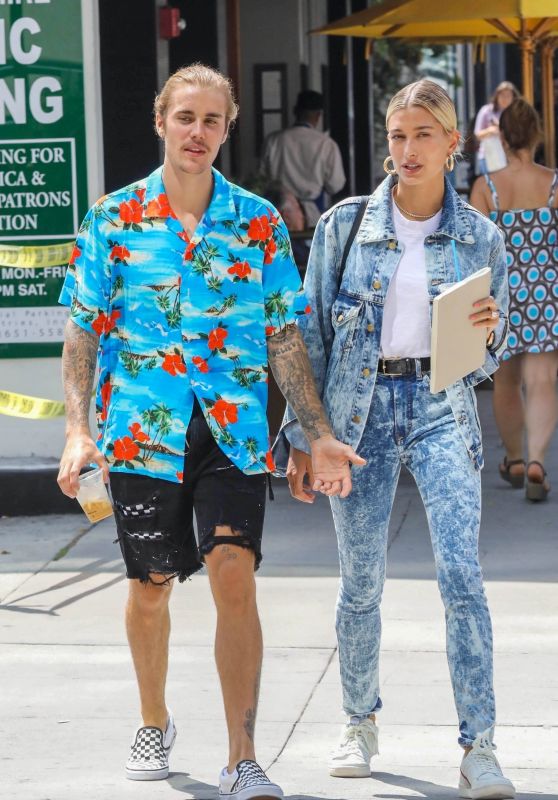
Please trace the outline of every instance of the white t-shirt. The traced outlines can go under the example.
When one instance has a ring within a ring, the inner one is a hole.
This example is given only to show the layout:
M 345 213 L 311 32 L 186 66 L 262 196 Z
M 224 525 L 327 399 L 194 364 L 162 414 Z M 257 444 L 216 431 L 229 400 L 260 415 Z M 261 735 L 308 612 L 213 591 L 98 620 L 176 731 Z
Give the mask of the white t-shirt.
M 382 357 L 386 359 L 410 357 L 410 358 L 430 357 L 431 329 L 424 243 L 425 238 L 438 229 L 442 213 L 441 209 L 433 218 L 423 221 L 411 221 L 404 217 L 399 211 L 396 205 L 392 201 L 392 210 L 396 237 L 403 251 L 400 261 L 388 287 L 384 307 L 380 349 Z

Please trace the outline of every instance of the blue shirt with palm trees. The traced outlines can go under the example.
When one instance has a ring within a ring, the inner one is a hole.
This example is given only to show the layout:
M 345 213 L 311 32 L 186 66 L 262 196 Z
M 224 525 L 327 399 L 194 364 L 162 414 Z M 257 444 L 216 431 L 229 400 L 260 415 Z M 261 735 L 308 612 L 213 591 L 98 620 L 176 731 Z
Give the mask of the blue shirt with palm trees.
M 298 315 L 308 312 L 285 225 L 271 204 L 229 182 L 214 169 L 214 190 L 210 204 L 191 239 L 169 206 L 160 167 L 146 179 L 101 198 L 89 211 L 80 228 L 59 301 L 71 307 L 71 319 L 82 328 L 99 336 L 99 378 L 96 403 L 100 447 L 112 470 L 153 476 L 182 483 L 186 451 L 185 439 L 195 396 L 219 447 L 237 467 L 249 475 L 273 470 L 266 414 L 268 387 L 267 339 L 294 322 Z

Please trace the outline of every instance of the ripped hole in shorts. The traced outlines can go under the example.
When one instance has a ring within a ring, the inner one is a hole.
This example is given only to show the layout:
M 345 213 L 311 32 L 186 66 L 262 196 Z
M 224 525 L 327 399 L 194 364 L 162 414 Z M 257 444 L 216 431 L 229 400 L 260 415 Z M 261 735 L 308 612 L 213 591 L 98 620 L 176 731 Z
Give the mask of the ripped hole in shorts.
M 220 523 L 202 535 L 199 547 L 200 555 L 202 559 L 218 545 L 231 545 L 254 551 L 255 563 L 254 570 L 258 569 L 262 559 L 261 549 L 259 543 L 255 541 L 246 530 L 241 530 L 231 525 L 231 527 L 225 523 Z M 224 535 L 215 533 L 216 528 L 229 527 L 233 533 Z

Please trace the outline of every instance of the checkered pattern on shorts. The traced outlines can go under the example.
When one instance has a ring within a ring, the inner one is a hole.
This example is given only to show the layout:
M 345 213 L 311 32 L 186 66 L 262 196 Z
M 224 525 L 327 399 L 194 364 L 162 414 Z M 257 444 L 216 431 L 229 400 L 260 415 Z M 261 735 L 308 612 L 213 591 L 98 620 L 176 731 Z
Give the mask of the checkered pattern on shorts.
M 127 532 L 126 534 L 129 538 L 140 541 L 157 541 L 163 540 L 164 536 L 163 533 L 159 531 L 155 532 Z
M 134 518 L 152 516 L 156 510 L 154 505 L 139 504 L 131 505 L 125 505 L 119 502 L 119 508 L 123 516 Z
M 154 727 L 147 726 L 138 729 L 135 740 L 132 746 L 130 756 L 128 760 L 128 766 L 136 769 L 140 768 L 147 769 L 162 769 L 168 766 L 168 755 L 163 745 L 163 735 L 161 729 Z

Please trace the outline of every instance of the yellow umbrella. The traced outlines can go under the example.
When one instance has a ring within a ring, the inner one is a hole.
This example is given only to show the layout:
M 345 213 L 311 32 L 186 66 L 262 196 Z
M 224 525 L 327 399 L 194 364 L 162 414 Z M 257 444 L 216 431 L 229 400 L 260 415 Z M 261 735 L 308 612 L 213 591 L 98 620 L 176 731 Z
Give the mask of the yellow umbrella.
M 552 70 L 553 55 L 558 42 L 558 0 L 468 0 L 457 8 L 454 3 L 437 0 L 387 0 L 381 4 L 356 13 L 318 29 L 314 33 L 372 38 L 403 38 L 426 43 L 454 43 L 460 41 L 516 42 L 521 49 L 523 94 L 531 104 L 534 98 L 533 58 L 536 47 L 541 45 L 543 89 L 543 114 L 545 130 L 545 152 L 548 165 L 555 166 Z

